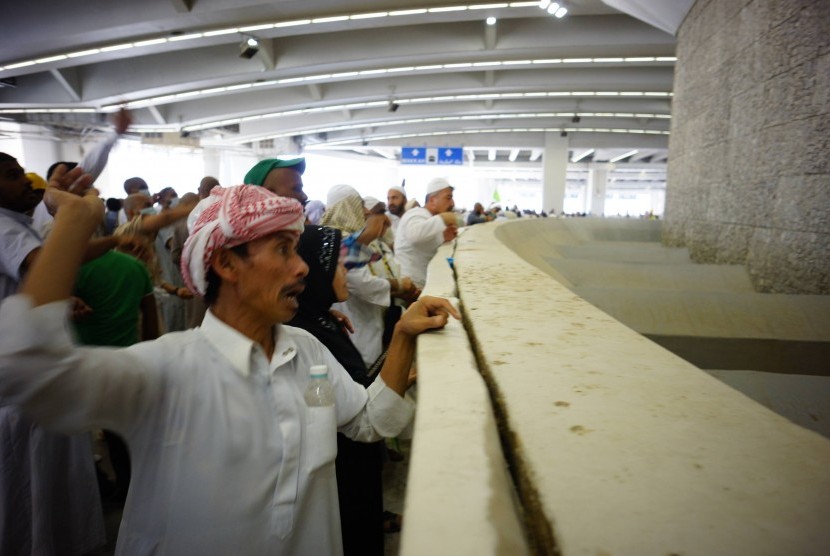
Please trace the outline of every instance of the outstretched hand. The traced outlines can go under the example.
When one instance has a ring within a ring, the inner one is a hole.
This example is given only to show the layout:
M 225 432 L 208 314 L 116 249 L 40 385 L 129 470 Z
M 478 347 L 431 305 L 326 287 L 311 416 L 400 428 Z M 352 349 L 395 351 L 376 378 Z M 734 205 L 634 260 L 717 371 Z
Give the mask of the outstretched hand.
M 72 206 L 79 210 L 83 216 L 82 220 L 97 227 L 103 217 L 105 207 L 98 197 L 98 191 L 91 187 L 93 179 L 89 174 L 84 173 L 83 168 L 77 167 L 67 172 L 66 165 L 59 165 L 52 174 L 44 195 L 44 201 L 50 214 L 55 215 L 63 207 Z
M 403 314 L 395 328 L 400 332 L 410 336 L 414 336 L 431 329 L 442 328 L 447 324 L 450 315 L 460 320 L 460 314 L 447 299 L 429 296 L 423 296 L 411 305 Z

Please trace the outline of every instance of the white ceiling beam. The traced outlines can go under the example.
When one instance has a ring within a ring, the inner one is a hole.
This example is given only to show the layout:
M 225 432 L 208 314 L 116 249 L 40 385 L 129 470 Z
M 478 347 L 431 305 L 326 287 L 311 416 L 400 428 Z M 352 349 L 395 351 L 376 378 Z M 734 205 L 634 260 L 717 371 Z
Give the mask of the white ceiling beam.
M 275 70 L 277 62 L 276 45 L 276 39 L 258 39 L 259 47 L 258 56 L 263 65 L 265 70 Z
M 543 152 L 542 149 L 532 149 L 529 157 L 529 161 L 534 162 L 540 158 Z
M 519 149 L 511 149 L 510 154 L 509 152 L 508 160 L 511 162 L 515 162 L 518 157 L 519 151 Z
M 348 109 L 344 108 L 340 110 L 345 120 L 351 120 L 352 118 L 352 111 Z
M 496 48 L 497 38 L 497 33 L 496 31 L 497 25 L 485 25 L 485 32 L 484 36 L 485 48 L 487 50 L 493 50 Z
M 78 75 L 77 69 L 70 67 L 62 70 L 54 69 L 49 70 L 50 73 L 75 102 L 80 102 L 81 98 L 82 88 L 81 81 Z
M 489 149 L 488 152 L 488 160 L 491 161 L 495 161 L 496 159 L 496 149 Z
M 469 160 L 471 161 L 475 161 L 476 157 L 475 152 L 473 149 L 465 149 L 465 151 L 467 154 Z
M 170 0 L 176 12 L 181 13 L 187 13 L 191 11 L 196 0 Z
M 148 107 L 148 110 L 152 116 L 156 124 L 161 125 L 166 125 L 167 123 L 166 119 L 161 113 L 157 107 L 153 105 Z
M 307 87 L 313 100 L 319 101 L 322 100 L 323 96 L 322 88 L 319 84 L 315 83 L 311 83 L 307 85 Z
M 493 86 L 495 83 L 495 71 L 491 69 L 490 70 L 486 70 L 484 73 L 484 84 L 487 86 Z

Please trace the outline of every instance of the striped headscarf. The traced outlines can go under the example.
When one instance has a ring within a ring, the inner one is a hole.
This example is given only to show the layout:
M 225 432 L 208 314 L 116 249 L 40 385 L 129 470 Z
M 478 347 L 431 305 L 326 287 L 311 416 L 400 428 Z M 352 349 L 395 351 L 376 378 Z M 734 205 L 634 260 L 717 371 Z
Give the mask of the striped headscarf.
M 240 245 L 275 232 L 286 230 L 302 232 L 304 225 L 303 205 L 293 199 L 278 196 L 270 191 L 258 186 L 241 185 L 225 188 L 217 186 L 212 189 L 208 198 L 202 200 L 194 209 L 188 224 L 191 231 L 182 251 L 181 270 L 185 283 L 190 290 L 205 295 L 207 288 L 206 278 L 211 256 L 215 250 L 223 247 L 228 248 Z

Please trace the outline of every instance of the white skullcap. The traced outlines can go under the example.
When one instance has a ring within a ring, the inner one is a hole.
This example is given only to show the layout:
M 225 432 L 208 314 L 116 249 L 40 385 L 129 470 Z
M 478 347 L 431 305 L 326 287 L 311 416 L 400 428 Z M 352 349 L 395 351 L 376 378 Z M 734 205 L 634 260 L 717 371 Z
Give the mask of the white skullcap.
M 408 196 L 404 187 L 400 185 L 393 185 L 389 187 L 389 191 L 390 191 L 394 190 L 400 192 L 404 197 Z
M 444 178 L 433 178 L 427 185 L 426 190 L 426 194 L 430 195 L 437 192 L 447 188 L 454 189 L 452 185 Z
M 371 211 L 375 207 L 382 202 L 375 197 L 367 196 L 363 198 L 364 206 L 366 209 Z

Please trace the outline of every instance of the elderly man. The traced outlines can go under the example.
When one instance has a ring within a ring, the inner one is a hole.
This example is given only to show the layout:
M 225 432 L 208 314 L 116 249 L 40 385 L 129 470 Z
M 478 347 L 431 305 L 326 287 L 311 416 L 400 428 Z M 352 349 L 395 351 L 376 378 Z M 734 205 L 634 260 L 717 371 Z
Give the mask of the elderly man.
M 308 198 L 303 191 L 302 175 L 305 170 L 306 163 L 304 157 L 294 159 L 264 159 L 252 167 L 244 177 L 244 184 L 259 185 L 281 197 L 293 198 L 303 205 L 307 204 Z
M 398 186 L 396 185 L 390 187 L 387 193 L 387 215 L 389 216 L 393 233 L 396 233 L 401 218 L 405 211 L 405 206 L 407 202 L 407 196 L 403 185 Z
M 48 425 L 76 430 L 102 424 L 122 433 L 130 445 L 134 471 L 117 546 L 118 554 L 341 554 L 341 540 L 334 466 L 337 430 L 357 440 L 369 441 L 398 433 L 411 420 L 413 409 L 403 397 L 417 333 L 442 326 L 455 311 L 446 300 L 431 298 L 417 302 L 398 324 L 390 353 L 378 379 L 367 389 L 354 382 L 327 349 L 308 333 L 280 324 L 293 317 L 308 268 L 296 251 L 304 216 L 299 202 L 276 196 L 260 187 L 215 188 L 196 210 L 200 211 L 183 253 L 182 270 L 188 285 L 205 297 L 210 308 L 201 327 L 123 349 L 73 347 L 63 324 L 66 298 L 81 257 L 81 246 L 101 220 L 101 204 L 93 192 L 81 198 L 68 192 L 83 192 L 87 183 L 77 170 L 53 179 L 45 198 L 57 211 L 54 231 L 22 286 L 21 294 L 7 299 L 0 308 L 0 392 Z M 326 365 L 336 400 L 334 406 L 307 408 L 302 397 L 313 365 Z
M 422 289 L 425 285 L 427 266 L 440 245 L 455 238 L 457 234 L 457 218 L 454 212 L 453 187 L 446 179 L 437 178 L 428 182 L 425 206 L 409 209 L 401 219 L 396 236 L 395 247 L 395 256 L 401 268 L 401 274 L 410 277 L 415 285 Z

